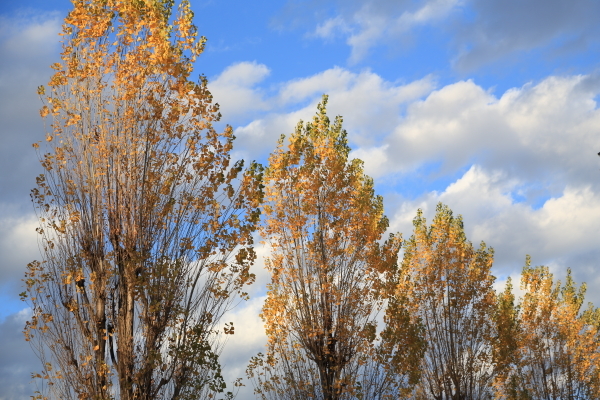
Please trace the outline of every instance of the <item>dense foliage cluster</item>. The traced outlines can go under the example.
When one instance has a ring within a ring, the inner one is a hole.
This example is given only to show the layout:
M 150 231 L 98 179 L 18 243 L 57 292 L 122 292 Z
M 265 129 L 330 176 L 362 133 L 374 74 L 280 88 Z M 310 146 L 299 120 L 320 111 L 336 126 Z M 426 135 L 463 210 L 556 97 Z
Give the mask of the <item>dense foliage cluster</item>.
M 430 225 L 418 211 L 412 236 L 404 242 L 399 233 L 383 238 L 388 228 L 381 196 L 375 195 L 373 180 L 364 174 L 361 160 L 352 160 L 341 118 L 328 120 L 325 95 L 312 122 L 300 122 L 290 138 L 282 137 L 266 167 L 229 162 L 234 138 L 231 128 L 219 133 L 212 126 L 221 117 L 202 77 L 198 83 L 189 80 L 193 63 L 203 50 L 205 38 L 198 38 L 188 2 L 183 0 L 174 14 L 172 0 L 76 0 L 63 28 L 63 54 L 47 87 L 38 88 L 44 104 L 40 114 L 50 122 L 41 161 L 45 171 L 31 194 L 39 216 L 43 259 L 29 264 L 24 295 L 34 312 L 24 332 L 42 359 L 41 386 L 35 398 L 86 399 L 191 399 L 228 397 L 219 359 L 223 335 L 235 332 L 229 323 L 221 333 L 222 316 L 236 296 L 247 298 L 244 287 L 255 279 L 249 269 L 255 260 L 253 233 L 258 230 L 270 252 L 265 262 L 271 278 L 262 314 L 268 339 L 266 352 L 251 359 L 246 373 L 260 399 L 400 399 L 464 400 L 505 399 L 600 399 L 600 311 L 591 305 L 583 311 L 584 285 L 577 288 L 569 273 L 564 285 L 555 280 L 547 267 L 531 267 L 528 258 L 521 279 L 522 300 L 516 300 L 510 279 L 502 293 L 496 293 L 492 274 L 493 250 L 483 243 L 476 249 L 465 235 L 462 219 L 441 203 Z

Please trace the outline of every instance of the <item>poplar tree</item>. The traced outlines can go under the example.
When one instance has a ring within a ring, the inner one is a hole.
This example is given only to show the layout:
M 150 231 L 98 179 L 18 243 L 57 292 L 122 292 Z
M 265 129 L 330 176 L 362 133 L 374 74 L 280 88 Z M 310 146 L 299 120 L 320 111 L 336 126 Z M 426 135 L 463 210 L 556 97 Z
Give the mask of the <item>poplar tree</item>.
M 332 124 L 326 114 L 327 97 L 325 95 L 312 122 L 304 124 L 301 120 L 285 147 L 283 136 L 270 159 L 264 176 L 265 196 L 261 234 L 271 249 L 265 265 L 271 274 L 271 282 L 262 314 L 268 338 L 267 353 L 252 359 L 247 375 L 253 380 L 256 395 L 264 399 L 316 399 L 333 400 L 353 398 L 379 398 L 396 397 L 406 381 L 406 375 L 393 373 L 388 369 L 379 353 L 376 316 L 383 306 L 387 291 L 386 283 L 395 275 L 401 240 L 397 235 L 379 243 L 389 223 L 383 212 L 382 198 L 374 194 L 373 181 L 363 173 L 362 161 L 348 159 L 350 150 L 340 116 Z
M 254 280 L 249 268 L 254 259 L 252 236 L 259 214 L 258 170 L 254 167 L 244 172 L 242 163 L 229 163 L 234 136 L 230 127 L 219 133 L 212 126 L 220 117 L 203 77 L 196 83 L 189 79 L 194 62 L 204 49 L 205 37 L 198 37 L 188 0 L 181 1 L 175 13 L 173 0 L 73 0 L 73 8 L 64 21 L 61 61 L 51 66 L 55 71 L 47 87 L 37 89 L 44 103 L 41 114 L 47 122 L 46 151 L 40 155 L 45 172 L 39 176 L 32 196 L 40 221 L 42 260 L 29 263 L 24 295 L 34 311 L 25 332 L 43 362 L 38 398 L 83 399 L 191 399 L 212 397 L 225 389 L 219 361 L 221 317 L 237 293 L 244 297 L 243 288 Z M 225 333 L 233 333 L 233 326 L 227 325 Z
M 507 398 L 552 399 L 600 399 L 600 312 L 590 304 L 588 309 L 582 310 L 583 301 L 586 289 L 585 283 L 577 288 L 569 269 L 564 286 L 554 278 L 546 266 L 530 267 L 530 257 L 527 257 L 521 280 L 521 288 L 525 293 L 523 299 L 516 308 L 516 328 L 513 334 L 513 346 L 511 367 L 503 377 L 498 386 L 500 395 Z
M 425 354 L 420 364 L 421 378 L 413 393 L 415 399 L 457 400 L 462 399 L 481 400 L 490 398 L 492 394 L 492 385 L 496 370 L 492 351 L 493 339 L 496 334 L 493 316 L 496 308 L 496 297 L 493 287 L 494 278 L 490 271 L 493 260 L 493 251 L 483 243 L 477 250 L 467 239 L 461 217 L 455 217 L 447 206 L 439 204 L 433 221 L 429 227 L 420 209 L 414 221 L 414 234 L 405 244 L 398 292 L 405 309 L 421 322 L 426 346 Z M 393 322 L 396 315 L 388 312 L 387 318 Z M 393 299 L 392 305 L 400 300 Z

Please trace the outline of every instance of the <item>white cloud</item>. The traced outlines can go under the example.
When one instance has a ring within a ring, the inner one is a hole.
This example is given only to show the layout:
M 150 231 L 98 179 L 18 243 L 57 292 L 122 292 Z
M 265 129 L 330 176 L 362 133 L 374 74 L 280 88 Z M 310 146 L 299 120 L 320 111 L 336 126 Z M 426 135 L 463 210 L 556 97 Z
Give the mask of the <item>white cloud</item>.
M 387 149 L 389 145 L 386 144 L 379 147 L 372 147 L 367 149 L 359 148 L 351 153 L 351 157 L 361 159 L 365 164 L 365 173 L 372 177 L 382 175 L 382 172 L 386 170 L 389 163 Z
M 2 260 L 0 264 L 0 282 L 19 281 L 23 276 L 25 270 L 25 266 L 30 262 L 39 257 L 39 251 L 37 245 L 37 234 L 35 230 L 39 225 L 36 217 L 33 215 L 22 217 L 14 217 L 2 216 L 0 213 L 0 254 L 2 254 Z
M 434 88 L 435 82 L 432 76 L 427 76 L 422 79 L 406 84 L 399 84 L 386 81 L 376 74 L 369 71 L 363 71 L 357 74 L 339 67 L 334 67 L 323 72 L 303 79 L 294 80 L 284 84 L 280 92 L 280 97 L 284 102 L 301 101 L 307 99 L 314 99 L 325 93 L 329 95 L 328 109 L 332 115 L 342 115 L 350 133 L 354 136 L 353 140 L 370 142 L 374 138 L 388 132 L 399 120 L 401 107 L 414 100 L 423 97 Z
M 226 120 L 248 115 L 252 112 L 260 111 L 267 107 L 260 89 L 256 89 L 256 85 L 262 81 L 269 75 L 270 71 L 265 65 L 254 62 L 240 62 L 227 67 L 222 73 L 213 80 L 209 82 L 209 89 L 213 96 L 215 102 L 219 103 L 221 111 Z
M 321 99 L 322 94 L 329 94 L 328 113 L 332 118 L 336 115 L 343 115 L 344 124 L 353 142 L 359 145 L 373 145 L 390 132 L 400 122 L 402 110 L 410 102 L 425 96 L 435 87 L 435 78 L 430 76 L 405 84 L 386 81 L 376 74 L 367 70 L 356 74 L 340 67 L 334 67 L 320 73 L 304 78 L 291 80 L 280 85 L 272 97 L 263 97 L 263 104 L 269 104 L 264 117 L 253 120 L 245 125 L 235 128 L 238 152 L 241 148 L 244 153 L 239 155 L 253 159 L 260 158 L 273 150 L 281 133 L 288 135 L 293 132 L 299 120 L 309 121 L 316 111 L 316 105 Z M 232 91 L 231 97 L 236 98 L 236 92 Z M 228 107 L 224 99 L 221 104 Z
M 268 68 L 265 65 L 254 62 L 239 62 L 227 67 L 213 82 L 213 86 L 228 86 L 251 87 L 263 80 L 270 72 Z
M 309 120 L 317 107 L 313 105 L 299 110 L 287 113 L 271 113 L 262 118 L 255 120 L 244 126 L 238 127 L 234 130 L 236 137 L 237 154 L 235 154 L 236 158 L 253 159 L 260 159 L 265 157 L 275 149 L 279 138 L 283 133 L 287 136 L 294 132 L 295 127 L 299 120 Z
M 286 103 L 290 103 L 299 102 L 312 97 L 333 91 L 343 91 L 357 81 L 357 75 L 343 68 L 337 66 L 330 69 L 306 78 L 301 78 L 290 81 L 283 84 L 279 92 L 279 98 Z
M 592 150 L 597 144 L 597 132 L 600 121 L 600 113 L 593 98 L 600 90 L 595 76 L 572 76 L 568 77 L 550 77 L 535 85 L 530 84 L 507 91 L 499 99 L 471 81 L 460 82 L 446 86 L 433 92 L 424 100 L 415 102 L 408 106 L 406 114 L 394 129 L 393 134 L 379 144 L 379 151 L 384 151 L 386 159 L 390 160 L 385 170 L 377 169 L 380 175 L 387 173 L 407 173 L 428 162 L 443 160 L 442 173 L 448 173 L 462 166 L 476 161 L 489 168 L 502 169 L 523 179 L 544 182 L 551 179 L 553 185 L 580 184 L 590 182 L 597 169 L 595 154 Z

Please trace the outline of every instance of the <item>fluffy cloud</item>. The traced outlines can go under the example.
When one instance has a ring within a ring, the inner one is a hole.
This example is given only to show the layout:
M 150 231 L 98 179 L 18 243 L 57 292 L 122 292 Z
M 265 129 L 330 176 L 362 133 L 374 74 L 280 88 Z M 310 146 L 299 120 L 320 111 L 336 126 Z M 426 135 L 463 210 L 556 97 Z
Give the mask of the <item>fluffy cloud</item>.
M 390 131 L 398 122 L 403 109 L 407 104 L 428 94 L 435 86 L 435 80 L 431 75 L 406 84 L 386 81 L 376 74 L 367 70 L 358 73 L 354 73 L 339 67 L 335 67 L 306 78 L 290 81 L 283 85 L 278 98 L 285 104 L 318 98 L 322 94 L 329 94 L 328 110 L 334 115 L 342 115 L 351 135 L 357 143 L 366 144 Z
M 228 119 L 235 119 L 266 108 L 266 105 L 261 92 L 256 86 L 269 75 L 270 71 L 265 65 L 254 62 L 240 62 L 227 67 L 222 73 L 209 83 L 209 88 L 215 100 L 221 107 L 221 111 Z
M 9 216 L 10 209 L 14 211 L 17 207 L 0 207 L 0 253 L 2 257 L 0 264 L 0 319 L 15 312 L 23 307 L 23 303 L 19 299 L 18 294 L 23 291 L 22 282 L 26 265 L 35 259 L 39 259 L 39 253 L 37 245 L 37 234 L 34 229 L 38 226 L 36 218 L 32 215 L 20 216 L 16 212 L 14 217 Z
M 390 82 L 369 71 L 354 73 L 338 66 L 317 74 L 283 83 L 271 97 L 261 97 L 267 108 L 263 117 L 236 128 L 238 148 L 255 158 L 260 158 L 272 150 L 279 135 L 291 133 L 299 119 L 306 120 L 313 115 L 321 94 L 328 93 L 330 98 L 328 107 L 329 115 L 342 115 L 355 150 L 353 155 L 365 160 L 368 173 L 376 177 L 409 174 L 429 163 L 442 162 L 437 175 L 451 174 L 473 163 L 479 163 L 486 168 L 503 170 L 508 174 L 530 183 L 520 189 L 525 197 L 537 194 L 535 186 L 546 185 L 545 190 L 561 191 L 565 184 L 584 185 L 594 181 L 596 158 L 594 149 L 600 116 L 595 99 L 600 91 L 600 74 L 548 78 L 536 84 L 529 83 L 519 88 L 513 88 L 498 96 L 471 81 L 461 81 L 435 90 L 435 79 L 430 76 L 406 84 Z
M 5 210 L 4 216 L 0 217 L 0 253 L 3 255 L 0 270 L 0 282 L 17 281 L 21 279 L 27 263 L 31 262 L 35 258 L 38 253 L 37 242 L 37 234 L 34 229 L 38 226 L 37 218 L 31 215 L 20 217 L 12 217 L 6 216 L 7 212 Z
M 328 111 L 331 116 L 342 115 L 352 141 L 359 145 L 370 146 L 377 143 L 399 124 L 404 108 L 411 102 L 427 95 L 435 86 L 435 79 L 431 76 L 405 84 L 386 81 L 376 74 L 367 70 L 356 74 L 340 67 L 335 67 L 309 77 L 296 79 L 283 83 L 271 97 L 263 97 L 263 103 L 269 106 L 264 117 L 256 119 L 235 129 L 238 150 L 242 149 L 243 156 L 251 159 L 262 158 L 274 149 L 280 134 L 291 134 L 299 120 L 309 121 L 316 111 L 316 105 L 324 93 L 329 95 Z M 222 99 L 222 104 L 227 109 L 227 99 Z M 237 92 L 232 92 L 230 97 L 237 98 Z
M 443 172 L 448 173 L 470 162 L 476 161 L 490 168 L 506 170 L 510 174 L 526 180 L 541 181 L 552 180 L 552 185 L 581 184 L 592 182 L 597 169 L 594 149 L 597 144 L 597 128 L 600 121 L 600 112 L 596 107 L 595 97 L 600 91 L 598 75 L 588 76 L 550 77 L 536 85 L 528 84 L 520 88 L 511 89 L 498 98 L 471 81 L 460 82 L 446 86 L 433 92 L 424 100 L 415 102 L 409 106 L 406 115 L 395 128 L 393 133 L 378 147 L 361 149 L 359 154 L 364 155 L 370 172 L 379 177 L 393 172 L 406 173 L 429 161 L 443 159 Z M 380 162 L 381 156 L 391 161 L 384 164 Z

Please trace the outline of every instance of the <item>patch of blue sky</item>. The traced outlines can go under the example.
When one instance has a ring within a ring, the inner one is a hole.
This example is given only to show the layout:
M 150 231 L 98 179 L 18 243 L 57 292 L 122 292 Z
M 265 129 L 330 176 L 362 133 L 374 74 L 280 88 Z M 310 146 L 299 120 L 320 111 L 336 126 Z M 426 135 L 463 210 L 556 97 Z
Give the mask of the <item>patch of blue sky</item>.
M 15 296 L 14 290 L 15 286 L 8 283 L 0 286 L 0 323 L 8 316 L 16 313 L 28 307 L 26 303 L 20 300 L 18 296 Z
M 505 283 L 514 271 L 508 271 L 501 269 L 494 265 L 492 268 L 492 275 L 496 278 L 495 281 L 497 285 L 498 285 L 497 290 L 504 290 L 505 286 L 504 285 Z M 513 288 L 513 293 L 514 291 L 515 284 L 518 288 L 519 282 L 514 283 L 516 282 L 512 281 Z
M 344 58 L 345 46 L 306 38 L 302 31 L 276 29 L 271 25 L 272 16 L 278 9 L 269 2 L 237 2 L 214 2 L 200 7 L 191 5 L 195 12 L 195 20 L 199 33 L 208 39 L 206 51 L 198 61 L 197 69 L 209 77 L 219 75 L 227 66 L 244 61 L 254 61 L 267 66 L 272 72 L 265 78 L 264 85 L 288 80 L 317 73 L 340 63 Z
M 516 204 L 522 203 L 527 205 L 534 210 L 538 210 L 542 208 L 548 200 L 559 195 L 559 193 L 555 193 L 551 190 L 550 186 L 542 183 L 534 183 L 536 184 L 521 185 L 513 189 L 510 194 L 513 201 Z
M 541 195 L 534 197 L 532 201 L 530 201 L 530 206 L 535 210 L 541 209 L 545 204 L 546 202 L 552 198 L 554 197 L 549 194 L 544 194 L 546 195 Z
M 398 194 L 407 200 L 414 200 L 427 194 L 432 192 L 441 193 L 445 191 L 447 187 L 462 177 L 469 169 L 473 165 L 470 163 L 466 164 L 460 168 L 450 172 L 442 172 L 444 165 L 443 161 L 431 161 L 423 164 L 414 170 L 405 173 L 389 175 L 375 179 L 376 192 L 385 198 L 386 194 Z
M 479 13 L 471 6 L 467 3 L 463 3 L 458 9 L 459 13 L 457 13 L 459 18 L 455 19 L 454 23 L 466 24 L 470 25 L 476 22 L 477 18 L 480 17 L 480 13 Z
M 431 74 L 442 76 L 445 83 L 451 83 L 455 75 L 449 69 L 452 56 L 450 43 L 452 38 L 445 29 L 431 25 L 418 26 L 397 39 L 392 39 L 375 46 L 369 50 L 367 56 L 354 63 L 348 61 L 352 49 L 347 43 L 347 37 L 341 35 L 325 39 L 311 36 L 312 25 L 276 30 L 271 22 L 278 9 L 271 5 L 234 2 L 234 6 L 225 8 L 222 4 L 212 3 L 196 10 L 195 19 L 200 33 L 208 38 L 207 49 L 199 61 L 197 70 L 210 77 L 218 74 L 229 65 L 244 61 L 255 61 L 266 65 L 271 71 L 270 75 L 262 82 L 261 86 L 313 75 L 335 66 L 340 66 L 353 72 L 358 72 L 368 69 L 392 82 L 410 82 Z M 232 29 L 223 29 L 224 24 Z
M 368 68 L 388 81 L 406 83 L 411 82 L 432 74 L 440 79 L 440 84 L 454 83 L 453 77 L 454 73 L 449 70 L 450 62 L 452 55 L 450 47 L 451 38 L 441 27 L 429 25 L 423 25 L 406 32 L 405 37 L 399 37 L 392 42 L 386 41 L 370 50 L 368 56 L 353 65 L 346 66 L 353 71 Z M 349 47 L 346 55 L 350 54 Z
M 45 12 L 50 11 L 57 11 L 61 12 L 61 15 L 66 15 L 67 11 L 72 8 L 72 3 L 68 0 L 54 0 L 50 1 L 46 0 L 27 0 L 26 2 L 14 1 L 5 1 L 0 3 L 0 14 L 14 14 L 23 11 L 32 10 Z
M 537 210 L 542 208 L 549 199 L 553 198 L 553 196 L 547 193 L 545 194 L 541 194 L 533 196 L 526 196 L 522 193 L 516 193 L 514 192 L 510 194 L 514 203 L 524 203 L 530 206 L 533 210 Z

